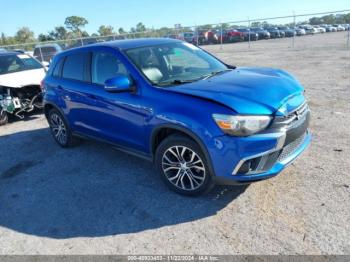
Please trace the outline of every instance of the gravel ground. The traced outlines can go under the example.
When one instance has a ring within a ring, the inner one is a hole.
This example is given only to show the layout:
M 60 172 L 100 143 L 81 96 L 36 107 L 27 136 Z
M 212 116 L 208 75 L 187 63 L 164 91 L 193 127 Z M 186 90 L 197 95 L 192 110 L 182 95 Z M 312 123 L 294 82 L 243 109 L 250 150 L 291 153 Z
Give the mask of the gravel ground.
M 296 38 L 295 49 L 290 49 L 291 39 L 282 39 L 254 42 L 249 51 L 246 43 L 205 47 L 227 62 L 240 65 L 276 67 L 286 69 L 297 77 L 305 86 L 312 111 L 311 129 L 314 137 L 312 145 L 299 159 L 276 178 L 244 187 L 219 187 L 209 194 L 199 198 L 185 198 L 172 193 L 159 180 L 150 163 L 117 151 L 106 145 L 87 141 L 78 147 L 67 150 L 60 149 L 51 139 L 46 121 L 41 114 L 33 114 L 25 121 L 14 121 L 6 126 L 0 128 L 0 254 L 231 254 L 350 254 L 350 211 L 349 207 L 350 187 L 349 162 L 350 140 L 350 49 L 345 47 L 346 32 Z

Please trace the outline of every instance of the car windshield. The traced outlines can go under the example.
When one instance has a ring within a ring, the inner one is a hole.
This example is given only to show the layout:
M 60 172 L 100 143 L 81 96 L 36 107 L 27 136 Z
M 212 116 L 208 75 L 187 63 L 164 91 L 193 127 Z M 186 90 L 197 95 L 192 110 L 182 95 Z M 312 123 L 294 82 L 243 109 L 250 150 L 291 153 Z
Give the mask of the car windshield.
M 11 73 L 28 70 L 43 68 L 43 66 L 36 60 L 28 55 L 24 54 L 12 54 L 8 55 L 4 55 L 0 56 L 0 75 L 5 74 Z
M 145 77 L 155 85 L 160 86 L 166 86 L 179 85 L 200 80 L 214 75 L 229 70 L 227 66 L 201 49 L 191 44 L 179 42 L 180 43 L 172 43 L 126 50 L 125 52 L 137 68 L 142 72 Z

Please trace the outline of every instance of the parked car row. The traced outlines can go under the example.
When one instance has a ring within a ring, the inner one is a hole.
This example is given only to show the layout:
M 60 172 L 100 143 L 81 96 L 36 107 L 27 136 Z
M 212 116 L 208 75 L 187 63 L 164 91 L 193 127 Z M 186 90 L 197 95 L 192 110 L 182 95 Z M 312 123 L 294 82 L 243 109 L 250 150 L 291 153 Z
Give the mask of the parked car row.
M 261 27 L 245 28 L 218 30 L 211 29 L 209 30 L 198 30 L 198 32 L 187 32 L 176 34 L 170 34 L 163 37 L 182 40 L 187 42 L 201 45 L 210 44 L 227 43 L 231 43 L 243 41 L 254 41 L 273 38 L 278 38 L 300 36 L 316 34 L 320 33 L 344 31 L 349 30 L 350 24 L 338 25 L 331 25 L 324 24 L 320 25 L 300 25 L 294 28 L 286 26 L 267 27 L 263 28 Z

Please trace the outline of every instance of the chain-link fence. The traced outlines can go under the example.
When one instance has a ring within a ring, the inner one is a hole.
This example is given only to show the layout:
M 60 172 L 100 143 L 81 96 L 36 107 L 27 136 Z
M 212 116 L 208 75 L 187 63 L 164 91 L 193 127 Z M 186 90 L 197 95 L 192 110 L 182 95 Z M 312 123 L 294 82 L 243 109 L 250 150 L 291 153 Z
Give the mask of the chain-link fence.
M 0 48 L 22 52 L 29 52 L 41 61 L 49 62 L 54 54 L 63 50 L 96 43 L 117 40 L 143 38 L 158 38 L 162 37 L 178 39 L 198 45 L 220 45 L 220 49 L 226 44 L 242 43 L 246 45 L 248 49 L 253 48 L 258 41 L 273 39 L 284 39 L 285 43 L 288 48 L 294 48 L 298 42 L 298 39 L 305 36 L 320 34 L 327 34 L 332 37 L 330 33 L 342 32 L 342 36 L 337 38 L 337 44 L 340 46 L 346 46 L 350 48 L 350 10 L 344 10 L 306 14 L 292 14 L 287 16 L 247 19 L 245 20 L 193 26 L 183 26 L 178 24 L 171 28 L 165 28 L 148 30 L 141 32 L 134 32 L 104 36 L 96 36 L 41 42 L 25 43 L 21 44 L 0 46 Z

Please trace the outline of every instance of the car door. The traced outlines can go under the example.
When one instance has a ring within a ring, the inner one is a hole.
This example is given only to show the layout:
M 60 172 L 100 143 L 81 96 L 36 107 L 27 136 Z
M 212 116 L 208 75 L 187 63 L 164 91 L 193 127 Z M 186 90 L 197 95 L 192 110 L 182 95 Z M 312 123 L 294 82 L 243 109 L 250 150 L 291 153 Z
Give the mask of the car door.
M 119 74 L 123 74 L 132 79 L 130 72 L 124 62 L 122 62 L 120 54 L 115 50 L 103 49 L 91 52 L 91 63 L 90 67 L 91 82 L 88 87 L 81 91 L 80 95 L 82 104 L 81 121 L 80 125 L 84 126 L 85 130 L 88 134 L 108 141 L 126 147 L 141 151 L 147 151 L 145 137 L 145 119 L 150 116 L 150 111 L 143 106 L 144 102 L 141 95 L 141 90 L 137 89 L 133 92 L 113 93 L 107 92 L 104 88 L 105 81 L 114 77 Z
M 63 110 L 67 118 L 69 123 L 74 131 L 85 133 L 89 131 L 90 127 L 86 126 L 85 121 L 87 107 L 86 107 L 88 96 L 86 90 L 89 86 L 90 81 L 88 75 L 88 63 L 90 55 L 88 52 L 78 52 L 76 53 L 70 54 L 63 58 L 61 73 L 57 73 L 61 76 L 50 83 L 56 94 L 60 98 L 58 102 L 60 106 Z

